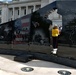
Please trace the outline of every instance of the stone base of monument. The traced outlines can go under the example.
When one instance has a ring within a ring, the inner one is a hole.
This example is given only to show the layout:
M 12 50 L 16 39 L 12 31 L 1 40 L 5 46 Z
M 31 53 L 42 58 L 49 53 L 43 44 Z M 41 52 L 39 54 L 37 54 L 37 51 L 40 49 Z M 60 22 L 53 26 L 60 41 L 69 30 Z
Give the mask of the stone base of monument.
M 21 55 L 17 56 L 14 57 L 14 61 L 23 62 L 27 62 L 32 60 L 33 59 L 33 55 L 28 54 L 28 56 L 26 53 L 25 55 Z

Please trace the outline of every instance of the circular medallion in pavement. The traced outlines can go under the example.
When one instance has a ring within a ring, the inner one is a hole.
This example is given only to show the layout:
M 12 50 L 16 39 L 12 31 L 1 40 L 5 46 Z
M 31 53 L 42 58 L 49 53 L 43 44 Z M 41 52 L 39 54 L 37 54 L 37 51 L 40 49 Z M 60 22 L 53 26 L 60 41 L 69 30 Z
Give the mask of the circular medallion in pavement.
M 58 73 L 62 75 L 71 75 L 71 72 L 64 70 L 59 70 Z
M 35 70 L 34 69 L 30 67 L 24 67 L 20 69 L 23 70 L 21 71 L 28 72 Z

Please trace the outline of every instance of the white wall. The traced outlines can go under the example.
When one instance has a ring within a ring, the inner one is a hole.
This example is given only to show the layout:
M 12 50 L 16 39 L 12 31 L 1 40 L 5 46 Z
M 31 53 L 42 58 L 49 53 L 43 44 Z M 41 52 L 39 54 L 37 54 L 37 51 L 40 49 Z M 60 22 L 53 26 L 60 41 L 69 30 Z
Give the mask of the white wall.
M 49 0 L 41 0 L 41 7 L 43 7 L 47 5 L 48 3 L 49 5 Z
M 17 19 L 19 17 L 18 12 L 19 8 L 18 8 L 16 9 L 15 10 L 14 19 Z
M 39 1 L 37 0 L 18 0 L 21 1 Z
M 62 26 L 62 20 L 52 20 L 54 26 L 56 23 L 58 27 Z
M 57 0 L 49 0 L 49 3 L 51 3 Z
M 9 19 L 10 21 L 12 17 L 13 21 L 15 19 L 21 17 L 25 15 L 24 13 L 24 9 L 28 10 L 26 11 L 26 15 L 27 14 L 31 13 L 31 8 L 28 6 L 32 6 L 36 9 L 34 10 L 39 9 L 35 6 L 38 5 L 42 4 L 41 5 L 41 7 L 43 7 L 48 4 L 56 0 L 40 0 L 42 1 L 38 0 L 19 0 L 22 1 L 38 1 L 36 2 L 32 2 L 28 3 L 30 2 L 20 3 L 12 3 L 8 5 L 8 7 L 4 5 L 2 9 L 2 23 L 5 22 L 9 21 Z M 59 19 L 59 14 L 58 16 L 57 11 L 54 12 L 49 15 L 49 19 L 53 20 L 56 19 L 54 20 Z M 12 14 L 13 7 L 14 9 L 15 7 L 19 7 L 17 8 L 21 7 L 21 12 L 19 16 L 18 14 L 18 10 L 17 9 L 13 10 L 16 11 L 14 13 L 14 17 Z M 12 8 L 12 10 L 9 10 L 9 8 Z M 28 9 L 28 7 L 29 7 L 29 8 Z M 5 14 L 5 12 L 6 12 L 6 13 Z
M 21 11 L 21 16 L 24 16 L 24 10 L 27 8 L 22 8 Z
M 7 5 L 4 5 L 2 8 L 2 23 L 7 22 L 8 22 L 8 9 Z
M 10 9 L 8 10 L 9 14 L 8 12 L 9 16 L 8 14 L 8 20 L 11 21 L 12 17 L 12 9 Z

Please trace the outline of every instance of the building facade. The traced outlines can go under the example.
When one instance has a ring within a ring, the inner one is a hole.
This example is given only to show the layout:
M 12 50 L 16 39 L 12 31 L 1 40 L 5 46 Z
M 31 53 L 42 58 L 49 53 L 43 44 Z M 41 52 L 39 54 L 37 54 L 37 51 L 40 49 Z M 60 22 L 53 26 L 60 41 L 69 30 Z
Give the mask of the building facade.
M 38 9 L 43 7 L 48 4 L 56 0 L 14 0 L 10 2 L 0 2 L 0 23 L 4 23 L 9 21 L 14 20 L 21 17 L 26 15 L 32 12 L 33 11 L 38 10 Z M 50 19 L 55 22 L 55 21 L 61 21 L 62 17 L 58 14 L 57 15 L 57 10 L 55 11 L 49 15 L 48 14 L 49 19 Z M 58 23 L 59 23 L 60 22 L 58 22 Z

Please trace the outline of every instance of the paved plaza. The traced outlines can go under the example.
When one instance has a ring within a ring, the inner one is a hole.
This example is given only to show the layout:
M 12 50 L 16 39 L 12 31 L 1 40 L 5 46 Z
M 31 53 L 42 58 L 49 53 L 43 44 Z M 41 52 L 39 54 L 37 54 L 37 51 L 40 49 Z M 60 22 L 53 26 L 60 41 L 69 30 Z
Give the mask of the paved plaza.
M 13 61 L 14 57 L 15 56 L 5 55 L 0 55 L 0 75 L 61 75 L 57 73 L 59 72 L 57 71 L 62 70 L 66 70 L 71 72 L 71 75 L 76 75 L 76 69 L 69 67 L 61 65 L 51 62 L 44 61 L 40 60 L 33 60 L 29 62 L 25 63 Z M 32 67 L 34 70 L 30 72 L 24 72 L 20 69 L 24 67 Z

